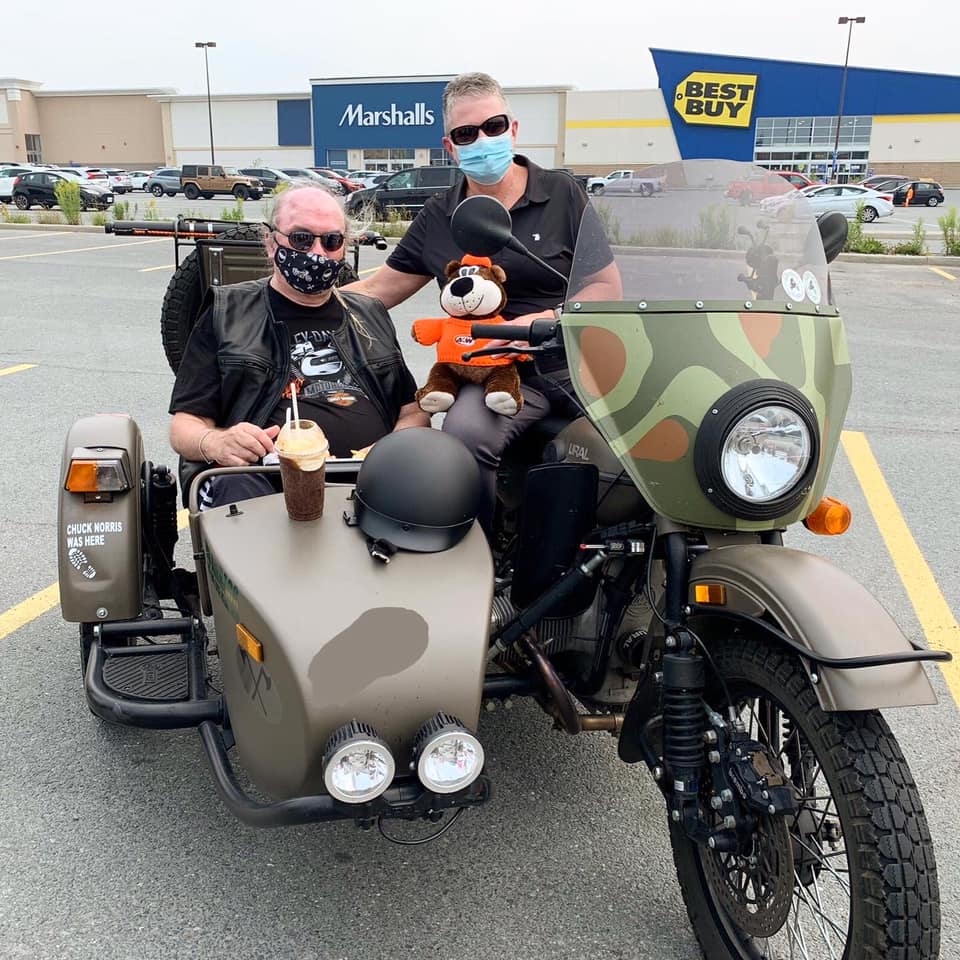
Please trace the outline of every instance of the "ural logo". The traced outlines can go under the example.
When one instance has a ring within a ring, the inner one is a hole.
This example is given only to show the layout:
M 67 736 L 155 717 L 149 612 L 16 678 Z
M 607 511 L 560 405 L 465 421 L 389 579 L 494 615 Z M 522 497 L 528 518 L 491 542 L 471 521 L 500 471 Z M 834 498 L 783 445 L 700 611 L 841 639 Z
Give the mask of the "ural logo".
M 576 458 L 584 461 L 588 461 L 590 455 L 589 448 L 579 444 L 573 443 L 568 443 L 567 454 L 569 458 Z
M 475 340 L 471 337 L 466 335 L 462 335 L 455 338 L 455 343 L 459 345 L 466 346 L 474 345 Z
M 435 123 L 435 112 L 429 109 L 424 102 L 417 102 L 412 110 L 399 109 L 395 103 L 391 103 L 389 110 L 365 110 L 362 103 L 348 104 L 339 121 L 339 126 L 429 126 Z

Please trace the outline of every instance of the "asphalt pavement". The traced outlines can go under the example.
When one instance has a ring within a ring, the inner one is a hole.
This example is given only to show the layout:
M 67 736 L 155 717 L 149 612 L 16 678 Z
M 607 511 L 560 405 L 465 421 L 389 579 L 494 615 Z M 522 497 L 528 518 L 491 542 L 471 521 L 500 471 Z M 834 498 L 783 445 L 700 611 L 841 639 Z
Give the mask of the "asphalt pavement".
M 609 735 L 564 736 L 532 704 L 483 715 L 480 728 L 496 793 L 490 805 L 468 813 L 439 841 L 404 849 L 346 823 L 261 832 L 238 824 L 217 800 L 196 733 L 133 730 L 103 725 L 86 711 L 79 674 L 77 634 L 49 601 L 56 578 L 56 518 L 60 460 L 66 430 L 76 415 L 128 411 L 139 423 L 149 458 L 170 463 L 166 410 L 172 379 L 160 346 L 158 314 L 173 260 L 172 241 L 0 232 L 0 421 L 9 449 L 0 477 L 0 885 L 0 958 L 67 960 L 202 960 L 243 956 L 316 960 L 401 957 L 488 960 L 521 955 L 568 960 L 693 960 L 697 954 L 673 874 L 661 799 L 643 769 L 621 765 Z M 834 286 L 847 320 L 855 389 L 845 429 L 863 434 L 954 621 L 960 613 L 960 555 L 954 518 L 960 443 L 957 421 L 960 351 L 955 330 L 960 282 L 925 267 L 842 264 L 834 270 Z M 927 668 L 941 700 L 936 707 L 886 712 L 920 787 L 936 846 L 942 897 L 945 960 L 960 957 L 960 849 L 955 798 L 960 792 L 960 715 L 941 672 Z M 828 491 L 851 504 L 855 522 L 847 536 L 826 541 L 801 530 L 790 532 L 790 544 L 829 556 L 876 594 L 909 636 L 924 641 L 922 603 L 918 614 L 894 563 L 850 461 L 840 452 Z M 436 314 L 439 292 L 432 284 L 392 313 L 415 374 L 422 381 L 434 354 L 407 339 L 412 319 Z M 364 248 L 360 270 L 374 268 L 386 255 Z M 424 830 L 422 825 L 392 827 L 409 838 Z

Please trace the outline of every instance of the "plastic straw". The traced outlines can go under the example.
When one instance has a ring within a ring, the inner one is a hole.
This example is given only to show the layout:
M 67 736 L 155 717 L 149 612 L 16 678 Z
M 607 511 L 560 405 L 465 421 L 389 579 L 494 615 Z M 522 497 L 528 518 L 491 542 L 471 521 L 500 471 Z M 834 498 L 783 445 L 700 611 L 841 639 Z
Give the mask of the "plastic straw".
M 290 427 L 292 415 L 292 411 L 289 405 L 286 409 L 286 424 L 288 428 Z
M 293 429 L 299 429 L 299 416 L 297 400 L 297 388 L 296 381 L 291 381 L 291 394 L 293 410 Z

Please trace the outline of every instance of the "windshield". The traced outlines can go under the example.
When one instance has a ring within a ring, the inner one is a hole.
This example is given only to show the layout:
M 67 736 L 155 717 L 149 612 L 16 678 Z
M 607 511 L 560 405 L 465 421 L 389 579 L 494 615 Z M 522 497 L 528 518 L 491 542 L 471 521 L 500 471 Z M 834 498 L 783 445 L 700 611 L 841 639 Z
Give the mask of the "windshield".
M 223 166 L 224 175 L 231 176 L 237 176 L 241 175 L 239 169 L 233 166 Z
M 593 194 L 585 211 L 576 247 L 568 295 L 568 301 L 610 301 L 609 265 L 608 244 L 622 288 L 619 302 L 654 304 L 658 301 L 722 302 L 773 301 L 792 309 L 812 311 L 828 298 L 827 267 L 814 212 L 802 193 L 778 174 L 744 163 L 721 160 L 693 160 L 635 170 L 603 187 L 602 192 Z

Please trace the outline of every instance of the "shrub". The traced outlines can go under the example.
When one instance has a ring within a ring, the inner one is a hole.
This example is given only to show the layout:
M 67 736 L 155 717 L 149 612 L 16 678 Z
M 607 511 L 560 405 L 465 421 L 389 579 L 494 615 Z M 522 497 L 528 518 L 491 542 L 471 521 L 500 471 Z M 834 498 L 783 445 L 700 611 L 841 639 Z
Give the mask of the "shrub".
M 696 238 L 695 246 L 706 249 L 731 249 L 735 247 L 735 240 L 733 226 L 728 208 L 721 205 L 712 205 L 699 212 L 700 225 Z
M 93 213 L 91 220 L 92 225 L 97 226 L 105 226 L 108 221 L 107 213 L 98 211 Z
M 945 254 L 952 256 L 960 256 L 960 218 L 956 207 L 952 207 L 947 214 L 938 218 L 938 222 L 942 232 Z
M 144 215 L 144 220 L 153 221 L 159 220 L 159 210 L 157 202 L 155 198 L 153 198 L 147 203 Z
M 27 224 L 32 222 L 30 215 L 25 212 L 11 212 L 8 216 L 6 222 L 17 224 Z
M 864 212 L 864 201 L 859 201 L 856 206 L 856 216 L 849 226 L 847 240 L 844 250 L 848 252 L 871 254 L 881 254 L 887 252 L 885 245 L 877 238 L 865 236 L 863 232 Z
M 64 224 L 66 221 L 62 213 L 50 210 L 42 210 L 38 215 L 37 222 L 41 224 Z
M 10 222 L 10 210 L 9 206 L 5 203 L 0 203 L 0 222 Z
M 113 205 L 112 212 L 113 218 L 116 220 L 125 220 L 129 218 L 130 201 L 115 201 Z
M 55 187 L 55 193 L 58 204 L 68 224 L 79 225 L 82 204 L 80 186 L 77 182 L 65 179 L 58 181 Z
M 244 200 L 237 198 L 234 207 L 230 208 L 225 207 L 222 211 L 221 219 L 227 221 L 233 221 L 242 222 L 244 219 Z

